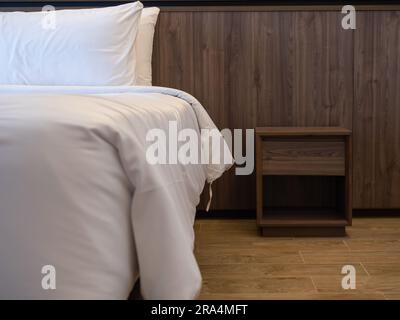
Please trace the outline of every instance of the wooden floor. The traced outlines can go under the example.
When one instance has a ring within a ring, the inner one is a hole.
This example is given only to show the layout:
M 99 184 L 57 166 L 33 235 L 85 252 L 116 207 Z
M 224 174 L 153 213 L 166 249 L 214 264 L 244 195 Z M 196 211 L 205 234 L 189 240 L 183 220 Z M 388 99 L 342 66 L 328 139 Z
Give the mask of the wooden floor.
M 348 228 L 348 236 L 341 238 L 266 238 L 259 236 L 254 220 L 198 220 L 195 225 L 196 235 L 195 253 L 203 276 L 203 288 L 199 299 L 400 299 L 400 218 L 354 218 L 352 227 Z M 356 290 L 344 290 L 341 286 L 342 276 L 341 272 L 342 266 L 348 264 L 353 265 L 356 269 Z

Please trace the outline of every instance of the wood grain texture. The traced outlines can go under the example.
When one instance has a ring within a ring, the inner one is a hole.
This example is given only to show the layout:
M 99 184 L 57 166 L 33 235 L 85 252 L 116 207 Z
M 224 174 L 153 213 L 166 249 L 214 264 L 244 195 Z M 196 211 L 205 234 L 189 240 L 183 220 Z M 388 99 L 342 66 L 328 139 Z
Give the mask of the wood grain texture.
M 264 11 L 260 12 L 246 11 L 170 12 L 161 12 L 158 34 L 159 44 L 155 46 L 155 55 L 159 59 L 154 64 L 154 83 L 158 85 L 169 86 L 189 91 L 201 101 L 219 128 L 241 129 L 259 126 L 340 126 L 351 129 L 353 96 L 353 53 L 352 32 L 345 32 L 340 25 L 341 12 L 306 11 L 296 12 L 291 11 L 285 12 Z M 233 169 L 216 182 L 212 209 L 255 209 L 255 175 L 247 176 L 235 176 Z
M 154 76 L 154 84 L 168 87 L 177 88 L 189 92 L 194 92 L 194 75 L 193 44 L 193 15 L 190 13 L 174 13 L 162 14 L 159 16 L 157 38 L 157 43 L 154 48 L 154 55 L 155 59 L 153 63 L 156 66 Z
M 345 176 L 345 145 L 344 141 L 337 141 L 326 139 L 302 139 L 300 142 L 299 139 L 292 139 L 288 138 L 279 140 L 270 138 L 263 141 L 262 155 L 263 161 L 263 174 L 270 175 L 320 175 Z
M 281 226 L 274 224 L 269 226 L 265 226 L 261 227 L 261 232 L 264 237 L 283 237 L 281 236 L 290 237 L 341 237 L 346 235 L 345 227 L 346 221 L 333 220 L 328 222 L 333 226 L 327 227 L 320 224 L 322 223 L 312 225 L 286 226 Z
M 317 136 L 347 136 L 351 135 L 351 130 L 345 128 L 337 127 L 256 127 L 256 134 L 267 135 L 271 137 L 276 136 L 280 137 L 289 136 L 298 136 L 302 137 Z
M 203 104 L 219 128 L 242 129 L 255 128 L 257 115 L 254 102 L 253 71 L 248 64 L 253 54 L 254 46 L 254 41 L 252 37 L 252 13 L 224 12 L 220 13 L 194 13 L 194 49 L 193 56 L 195 63 L 195 95 Z M 213 200 L 213 209 L 221 208 L 246 209 L 251 203 L 254 208 L 255 198 L 255 192 L 249 194 L 249 190 L 254 190 L 255 181 L 254 176 L 236 176 L 233 169 L 215 183 L 215 203 Z
M 198 259 L 204 282 L 199 299 L 346 299 L 400 299 L 400 285 L 398 280 L 400 275 L 400 221 L 396 218 L 355 218 L 353 227 L 348 229 L 348 236 L 333 239 L 315 238 L 287 238 L 281 239 L 260 237 L 255 220 L 196 220 L 196 231 L 195 254 Z M 347 264 L 353 265 L 356 270 L 356 290 L 343 290 L 341 286 L 342 267 Z
M 351 143 L 351 132 L 342 128 L 324 128 L 322 136 L 318 136 L 318 128 L 310 128 L 306 130 L 302 128 L 270 127 L 256 127 L 257 185 L 257 223 L 265 236 L 302 236 L 306 235 L 325 236 L 341 236 L 345 234 L 345 226 L 351 223 L 351 189 L 349 183 L 350 179 L 345 174 L 351 174 L 351 155 L 349 143 Z M 325 135 L 329 132 L 333 132 L 333 136 Z M 283 135 L 279 136 L 280 131 Z
M 341 12 L 325 11 L 258 11 L 189 10 L 190 12 L 161 12 L 158 41 L 156 45 L 155 83 L 187 90 L 199 98 L 220 128 L 253 128 L 257 126 L 319 126 L 338 125 L 351 129 L 354 122 L 354 163 L 353 178 L 347 181 L 346 186 L 354 191 L 354 208 L 400 208 L 400 89 L 400 63 L 399 58 L 400 44 L 399 11 L 364 11 L 357 16 L 357 31 L 342 30 L 340 22 Z M 215 184 L 213 209 L 255 209 L 255 177 L 237 177 L 232 170 Z
M 343 31 L 340 24 L 341 14 L 336 12 L 260 12 L 254 14 L 254 36 L 255 58 L 252 67 L 254 71 L 254 79 L 257 90 L 257 126 L 341 126 L 351 129 L 351 117 L 353 85 L 352 77 L 353 71 L 353 53 L 352 33 Z
M 295 45 L 294 66 L 295 73 L 293 82 L 294 108 L 294 125 L 307 126 L 340 126 L 351 129 L 352 119 L 353 93 L 353 35 L 351 31 L 343 30 L 341 26 L 342 14 L 329 12 L 297 12 L 294 18 L 295 23 L 294 40 Z
M 263 169 L 262 152 L 257 152 L 262 149 L 262 135 L 256 134 L 255 138 L 256 142 L 255 146 L 256 150 L 255 158 L 256 164 L 256 219 L 258 224 L 260 224 L 262 220 L 263 207 L 264 199 L 264 195 L 266 191 L 269 192 L 269 189 L 264 182 Z
M 354 136 L 350 135 L 345 137 L 345 155 L 346 153 L 345 161 L 345 179 L 344 183 L 345 183 L 344 189 L 345 196 L 344 200 L 342 204 L 340 204 L 343 208 L 345 212 L 345 216 L 349 226 L 353 225 L 352 224 L 353 208 L 353 137 Z M 339 201 L 340 203 L 340 198 Z
M 256 89 L 257 126 L 292 126 L 296 121 L 294 118 L 294 102 L 293 89 L 295 42 L 294 44 L 295 14 L 292 12 L 286 12 L 282 13 L 276 12 L 259 12 L 253 14 L 254 28 L 254 43 L 255 49 L 254 60 L 250 66 L 254 71 L 254 85 Z
M 354 156 L 354 208 L 400 208 L 400 89 L 400 11 L 395 12 L 363 12 L 357 15 L 357 30 L 355 34 L 355 77 L 354 138 L 353 150 Z

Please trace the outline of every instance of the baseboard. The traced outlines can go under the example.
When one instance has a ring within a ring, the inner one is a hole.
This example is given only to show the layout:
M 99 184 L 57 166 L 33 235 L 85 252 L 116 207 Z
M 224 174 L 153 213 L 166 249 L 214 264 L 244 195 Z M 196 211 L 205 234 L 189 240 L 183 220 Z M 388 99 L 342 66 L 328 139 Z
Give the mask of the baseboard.
M 255 210 L 211 210 L 207 212 L 203 210 L 198 210 L 196 214 L 196 219 L 255 219 L 256 215 Z M 360 217 L 400 217 L 400 208 L 398 209 L 353 209 L 353 217 L 357 218 Z
M 400 217 L 400 209 L 353 209 L 353 217 Z
M 342 237 L 346 236 L 346 231 L 344 226 L 342 227 L 261 227 L 261 232 L 264 237 Z
M 225 219 L 223 218 L 230 219 L 255 219 L 256 215 L 255 210 L 209 210 L 211 211 L 207 212 L 204 210 L 198 210 L 196 214 L 196 219 Z

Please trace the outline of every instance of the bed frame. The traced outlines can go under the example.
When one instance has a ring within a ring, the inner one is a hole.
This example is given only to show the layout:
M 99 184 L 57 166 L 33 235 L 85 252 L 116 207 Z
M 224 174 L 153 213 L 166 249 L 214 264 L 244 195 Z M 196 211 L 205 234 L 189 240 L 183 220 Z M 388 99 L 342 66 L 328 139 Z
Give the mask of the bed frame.
M 201 2 L 187 1 L 142 1 L 146 6 L 156 5 L 162 7 L 155 38 L 153 60 L 153 84 L 183 89 L 197 97 L 220 128 L 254 128 L 258 126 L 339 126 L 353 130 L 353 197 L 354 208 L 367 209 L 400 209 L 400 73 L 400 5 L 357 5 L 357 30 L 344 30 L 341 26 L 341 5 L 288 5 L 291 1 L 283 1 L 284 5 L 261 5 L 261 1 L 253 1 L 251 5 L 235 5 L 238 1 Z M 227 210 L 255 210 L 255 176 L 235 176 L 233 169 L 215 184 L 212 209 Z M 101 6 L 124 3 L 129 1 L 18 1 L 0 1 L 3 10 L 19 9 L 36 10 L 44 4 L 53 4 L 56 8 Z

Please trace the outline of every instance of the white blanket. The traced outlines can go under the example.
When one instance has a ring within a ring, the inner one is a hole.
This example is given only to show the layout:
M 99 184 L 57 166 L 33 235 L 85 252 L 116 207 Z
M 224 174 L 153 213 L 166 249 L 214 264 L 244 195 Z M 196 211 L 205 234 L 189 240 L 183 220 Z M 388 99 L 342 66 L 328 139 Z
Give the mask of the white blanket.
M 223 165 L 151 165 L 147 163 L 145 137 L 150 128 L 168 129 L 168 121 L 176 120 L 179 128 L 216 128 L 201 105 L 190 95 L 173 89 L 150 87 L 51 87 L 1 86 L 0 91 L 0 299 L 126 299 L 139 274 L 143 297 L 150 299 L 194 299 L 201 288 L 201 277 L 193 252 L 194 235 L 193 226 L 196 207 L 206 179 L 212 181 L 221 175 L 229 166 Z M 42 281 L 45 275 L 41 273 L 44 265 L 54 266 L 56 271 L 56 289 L 43 290 Z

